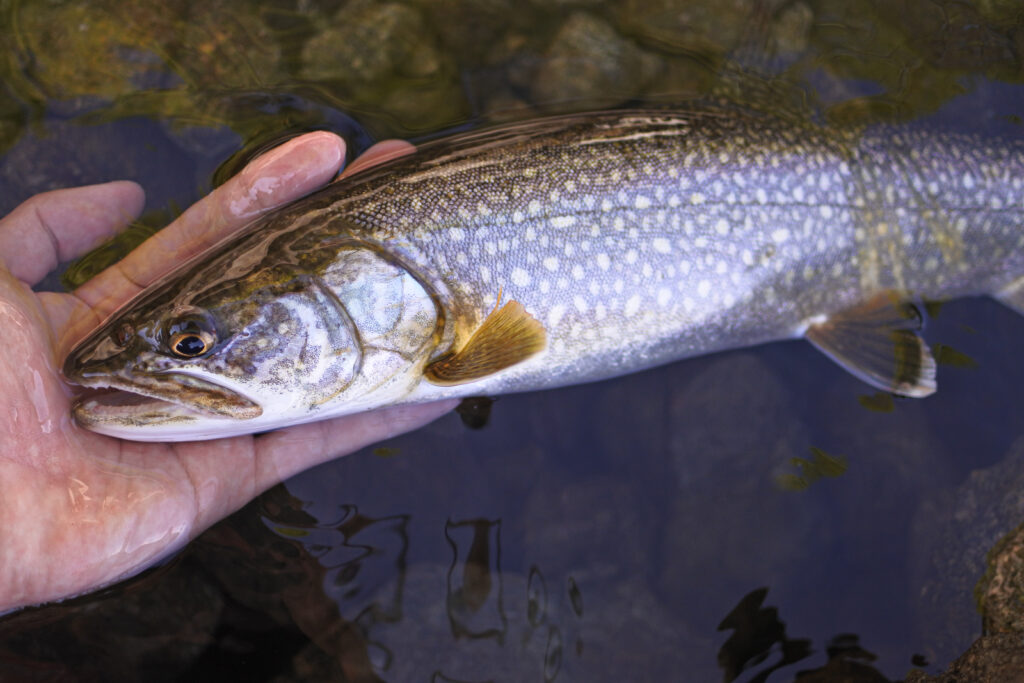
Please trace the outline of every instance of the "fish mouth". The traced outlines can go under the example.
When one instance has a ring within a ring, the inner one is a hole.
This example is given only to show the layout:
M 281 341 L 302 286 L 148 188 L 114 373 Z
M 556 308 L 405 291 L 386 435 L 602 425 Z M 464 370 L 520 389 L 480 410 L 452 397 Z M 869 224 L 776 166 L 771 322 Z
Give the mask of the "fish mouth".
M 262 416 L 263 410 L 258 404 L 232 390 L 201 378 L 181 373 L 134 375 L 130 378 L 113 375 L 102 375 L 91 377 L 75 377 L 73 381 L 87 388 L 106 390 L 83 396 L 74 404 L 73 411 L 76 421 L 87 427 L 114 423 L 121 424 L 146 425 L 193 421 L 202 418 L 246 420 Z

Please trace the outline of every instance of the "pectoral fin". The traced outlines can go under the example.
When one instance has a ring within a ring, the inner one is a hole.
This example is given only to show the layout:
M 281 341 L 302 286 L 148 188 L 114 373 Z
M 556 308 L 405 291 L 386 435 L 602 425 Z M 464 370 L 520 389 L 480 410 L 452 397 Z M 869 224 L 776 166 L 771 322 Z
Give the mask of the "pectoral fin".
M 1011 308 L 1024 316 L 1024 277 L 1020 277 L 995 294 L 996 298 L 1005 305 Z
M 517 301 L 510 301 L 502 307 L 491 313 L 474 333 L 463 348 L 430 364 L 424 371 L 425 378 L 433 384 L 448 386 L 466 383 L 488 376 L 525 360 L 542 350 L 546 343 L 546 334 L 541 324 L 535 319 Z
M 832 316 L 823 322 L 811 325 L 804 334 L 812 344 L 856 377 L 881 390 L 909 397 L 925 397 L 936 391 L 936 363 L 929 349 L 919 334 L 922 318 L 916 307 L 891 294 L 884 293 L 863 304 Z

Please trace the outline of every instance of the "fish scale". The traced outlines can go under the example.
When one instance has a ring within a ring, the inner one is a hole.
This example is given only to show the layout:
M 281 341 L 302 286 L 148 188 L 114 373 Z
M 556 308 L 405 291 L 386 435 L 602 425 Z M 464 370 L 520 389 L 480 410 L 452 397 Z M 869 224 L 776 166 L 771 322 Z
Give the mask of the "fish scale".
M 134 378 L 178 372 L 201 378 L 263 409 L 260 418 L 232 419 L 230 404 L 203 418 L 181 403 L 166 403 L 167 421 L 155 425 L 150 404 L 146 424 L 93 398 L 75 412 L 86 426 L 129 438 L 204 438 L 288 424 L 403 402 L 528 390 L 602 379 L 702 353 L 806 335 L 819 349 L 877 387 L 922 396 L 934 388 L 934 364 L 913 328 L 918 318 L 902 307 L 907 301 L 994 293 L 1019 311 L 1024 263 L 1021 196 L 1024 150 L 1022 141 L 893 126 L 843 131 L 730 107 L 693 109 L 591 113 L 514 124 L 430 142 L 416 153 L 357 174 L 264 218 L 148 289 L 70 355 L 64 369 L 69 379 L 91 386 L 107 385 L 175 402 Z M 184 305 L 207 311 L 217 325 L 218 346 L 199 359 L 174 359 L 160 345 L 160 330 Z M 294 345 L 266 341 L 280 327 L 302 329 L 303 343 L 359 356 L 351 372 L 325 369 L 322 382 L 294 363 Z M 517 353 L 518 336 L 505 345 L 487 325 L 509 301 L 537 326 L 530 352 Z M 290 307 L 272 283 L 304 276 L 320 277 L 330 296 Z M 493 372 L 450 383 L 431 381 L 431 369 L 472 352 L 476 369 L 494 361 Z M 156 345 L 112 349 L 105 339 L 127 321 Z M 253 370 L 226 378 L 222 358 L 231 355 Z M 345 320 L 345 342 L 330 336 L 323 319 Z M 381 322 L 370 319 L 381 307 L 399 312 Z M 366 345 L 360 331 L 374 326 L 377 343 Z M 261 368 L 275 367 L 273 383 L 261 377 Z

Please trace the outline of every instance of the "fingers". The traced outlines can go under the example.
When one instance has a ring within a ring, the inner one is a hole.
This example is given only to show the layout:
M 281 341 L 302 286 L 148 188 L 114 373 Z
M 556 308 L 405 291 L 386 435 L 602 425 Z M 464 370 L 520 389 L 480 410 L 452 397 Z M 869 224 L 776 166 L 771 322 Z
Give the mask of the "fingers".
M 112 235 L 138 216 L 144 204 L 144 192 L 137 184 L 127 181 L 117 181 L 103 184 L 58 190 L 36 195 L 20 205 L 0 222 L 0 259 L 15 277 L 30 285 L 36 284 L 60 262 L 73 259 Z
M 192 533 L 196 534 L 244 505 L 261 492 L 302 471 L 333 458 L 349 454 L 375 442 L 421 427 L 453 409 L 458 401 L 450 400 L 434 403 L 400 406 L 287 428 L 254 438 L 242 437 L 173 445 L 195 491 L 196 517 Z
M 371 444 L 420 428 L 454 409 L 459 401 L 448 400 L 440 402 L 397 406 L 289 428 L 257 437 L 255 443 L 257 491 L 261 491 L 304 470 L 331 459 L 354 452 Z
M 261 214 L 309 193 L 334 177 L 342 163 L 345 152 L 344 141 L 336 135 L 322 131 L 307 134 L 286 143 L 251 162 L 243 171 L 189 209 L 170 225 L 155 235 L 118 263 L 104 271 L 77 290 L 74 294 L 94 310 L 98 318 L 102 319 L 149 284 L 191 256 L 245 225 Z
M 380 142 L 370 147 L 342 172 L 339 177 L 344 178 L 389 160 L 410 154 L 415 151 L 415 146 L 406 141 L 393 139 Z

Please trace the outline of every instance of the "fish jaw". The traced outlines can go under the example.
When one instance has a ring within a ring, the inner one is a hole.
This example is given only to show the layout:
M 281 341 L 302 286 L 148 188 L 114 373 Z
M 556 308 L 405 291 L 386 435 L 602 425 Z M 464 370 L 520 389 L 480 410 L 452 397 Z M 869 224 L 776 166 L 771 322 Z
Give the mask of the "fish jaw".
M 141 425 L 196 425 L 206 423 L 248 422 L 261 416 L 264 412 L 260 405 L 232 390 L 201 378 L 178 372 L 156 374 L 134 373 L 130 376 L 122 374 L 83 373 L 67 377 L 71 381 L 88 388 L 115 390 L 80 398 L 73 407 L 74 417 L 80 425 L 93 430 L 118 436 L 121 428 L 137 428 Z

